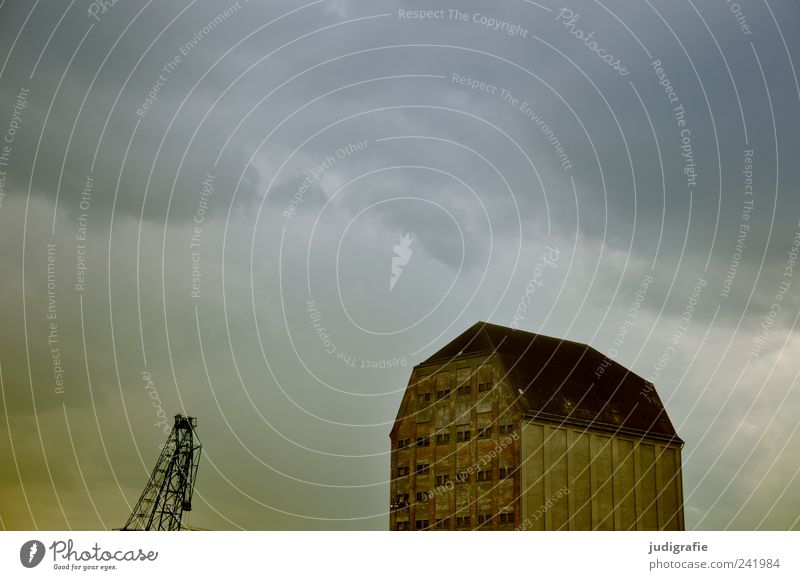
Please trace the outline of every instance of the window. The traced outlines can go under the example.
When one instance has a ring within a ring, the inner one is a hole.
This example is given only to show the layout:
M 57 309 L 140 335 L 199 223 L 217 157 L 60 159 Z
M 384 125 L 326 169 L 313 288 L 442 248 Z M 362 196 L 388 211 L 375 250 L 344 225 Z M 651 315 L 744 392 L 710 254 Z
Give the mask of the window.
M 479 439 L 483 439 L 490 438 L 492 433 L 492 426 L 488 426 L 483 428 L 478 431 L 478 437 Z
M 456 519 L 456 527 L 460 528 L 469 527 L 471 526 L 471 517 L 469 516 L 457 516 Z
M 513 473 L 514 469 L 510 467 L 500 467 L 499 470 L 499 477 L 502 479 L 513 477 Z
M 429 527 L 429 520 L 416 520 L 415 525 L 416 530 L 421 530 L 425 529 Z
M 398 439 L 398 449 L 405 449 L 409 447 L 411 443 L 409 438 Z
M 409 471 L 409 466 L 399 466 L 397 469 L 397 477 L 401 477 L 409 475 L 410 469 Z
M 437 529 L 449 529 L 449 518 L 444 518 L 442 519 L 436 519 L 435 521 L 434 528 Z
M 436 441 L 437 445 L 449 444 L 450 440 L 450 434 L 451 433 L 447 432 L 445 433 L 441 433 L 436 435 Z
M 429 472 L 429 464 L 427 463 L 418 463 L 416 466 L 416 474 L 421 475 L 427 475 Z
M 457 427 L 457 442 L 466 442 L 470 440 L 471 434 L 470 428 L 467 424 L 467 426 L 461 426 Z
M 425 502 L 429 500 L 428 492 L 423 491 L 421 492 L 417 492 L 416 495 L 416 501 L 419 502 Z
M 447 484 L 450 480 L 450 478 L 449 474 L 444 474 L 440 475 L 436 475 L 436 485 L 439 486 L 443 486 Z
M 513 524 L 514 522 L 514 514 L 512 513 L 503 513 L 499 514 L 499 523 L 502 524 Z
M 490 525 L 492 520 L 492 516 L 487 514 L 478 514 L 477 519 L 478 525 Z
M 407 493 L 403 494 L 397 494 L 396 497 L 396 502 L 395 502 L 398 508 L 406 507 L 408 505 L 409 501 L 409 495 L 410 494 Z
M 428 391 L 424 393 L 419 393 L 418 396 L 418 403 L 420 404 L 429 403 L 431 399 L 431 395 Z
M 443 389 L 437 391 L 437 399 L 441 400 L 444 399 L 448 398 L 449 395 L 451 391 L 450 389 Z
M 396 530 L 401 531 L 405 531 L 410 530 L 409 521 L 397 521 L 396 524 Z
M 481 393 L 487 392 L 491 390 L 492 386 L 492 382 L 486 382 L 482 383 L 478 383 L 478 392 Z
M 428 436 L 423 436 L 421 437 L 417 437 L 416 441 L 416 445 L 419 447 L 426 447 L 430 446 L 430 437 Z
M 492 471 L 490 470 L 482 470 L 477 472 L 477 480 L 480 482 L 484 482 L 491 481 L 492 479 Z
M 468 472 L 462 472 L 457 474 L 456 479 L 458 483 L 469 483 L 470 481 L 470 473 Z
M 512 434 L 513 432 L 513 424 L 508 424 L 506 425 L 500 425 L 499 430 L 499 431 L 501 435 L 508 434 Z
M 466 396 L 471 394 L 471 386 L 468 384 L 458 386 L 457 393 L 460 396 Z

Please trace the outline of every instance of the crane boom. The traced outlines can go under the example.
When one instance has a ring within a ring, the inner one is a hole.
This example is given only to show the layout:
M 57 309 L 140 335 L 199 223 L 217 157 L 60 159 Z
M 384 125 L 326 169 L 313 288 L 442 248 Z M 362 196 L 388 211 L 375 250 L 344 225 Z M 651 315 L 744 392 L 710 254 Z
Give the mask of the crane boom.
M 177 531 L 181 529 L 183 512 L 192 510 L 192 498 L 202 446 L 195 430 L 197 423 L 196 418 L 178 414 L 174 416 L 175 422 L 152 473 L 144 489 L 131 514 L 122 530 L 148 530 Z

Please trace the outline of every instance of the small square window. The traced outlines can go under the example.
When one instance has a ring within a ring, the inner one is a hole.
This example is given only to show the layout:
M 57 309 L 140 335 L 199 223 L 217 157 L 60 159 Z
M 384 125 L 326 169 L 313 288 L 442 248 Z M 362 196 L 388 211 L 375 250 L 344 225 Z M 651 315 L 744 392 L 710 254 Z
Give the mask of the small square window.
M 426 447 L 430 446 L 430 437 L 428 436 L 423 436 L 416 439 L 416 443 L 417 447 Z
M 450 434 L 451 433 L 447 432 L 445 433 L 441 433 L 437 434 L 436 438 L 436 442 L 438 446 L 439 445 L 449 444 L 450 440 Z
M 402 508 L 407 506 L 409 502 L 409 496 L 408 492 L 403 494 L 397 494 L 395 503 L 398 509 Z
M 429 464 L 427 463 L 418 463 L 416 466 L 416 474 L 419 475 L 427 475 L 429 472 Z
M 399 439 L 398 442 L 397 448 L 400 449 L 405 449 L 409 447 L 411 442 L 409 438 L 402 438 L 404 439 Z
M 513 477 L 513 468 L 509 467 L 500 467 L 499 470 L 499 477 L 502 479 Z
M 457 516 L 456 519 L 456 527 L 461 528 L 470 527 L 471 525 L 471 516 Z
M 423 492 L 417 492 L 416 495 L 416 501 L 419 502 L 425 502 L 429 500 L 428 492 L 421 491 Z
M 485 514 L 478 514 L 477 519 L 478 525 L 490 524 L 491 523 L 492 519 L 491 515 Z
M 499 514 L 499 523 L 502 524 L 513 524 L 514 522 L 514 514 L 512 513 L 506 513 L 508 512 Z
M 492 387 L 492 383 L 490 382 L 485 382 L 483 383 L 478 383 L 478 392 L 480 393 L 484 393 L 490 391 Z
M 421 530 L 425 529 L 429 527 L 429 520 L 416 520 L 415 524 L 416 530 Z
M 445 389 L 437 391 L 437 399 L 440 400 L 448 398 L 451 391 L 450 389 Z
M 437 529 L 449 529 L 449 518 L 443 518 L 441 519 L 436 519 L 435 521 L 434 528 Z
M 397 469 L 397 476 L 399 477 L 408 476 L 409 474 L 409 466 L 399 466 Z
M 471 478 L 470 473 L 468 472 L 460 472 L 462 473 L 458 473 L 456 477 L 457 483 L 469 483 Z
M 492 433 L 492 428 L 490 425 L 479 430 L 477 435 L 479 439 L 483 439 L 490 438 Z
M 491 481 L 492 479 L 492 471 L 490 470 L 482 470 L 477 472 L 477 480 L 480 482 L 484 482 Z
M 449 474 L 442 474 L 436 476 L 436 485 L 439 486 L 443 486 L 448 484 L 450 480 L 450 478 Z
M 410 530 L 410 528 L 409 521 L 400 521 L 396 522 L 396 530 L 401 531 L 405 531 Z
M 418 403 L 422 404 L 427 403 L 429 403 L 431 399 L 431 394 L 428 392 L 424 392 L 426 393 L 422 393 L 418 394 Z
M 457 442 L 468 442 L 471 438 L 471 432 L 468 426 L 466 427 L 457 427 Z
M 466 396 L 471 394 L 471 387 L 468 383 L 467 385 L 458 386 L 457 393 L 460 396 Z
M 512 424 L 509 424 L 505 425 L 500 425 L 499 430 L 499 431 L 501 435 L 508 434 L 512 434 L 513 432 L 513 426 Z

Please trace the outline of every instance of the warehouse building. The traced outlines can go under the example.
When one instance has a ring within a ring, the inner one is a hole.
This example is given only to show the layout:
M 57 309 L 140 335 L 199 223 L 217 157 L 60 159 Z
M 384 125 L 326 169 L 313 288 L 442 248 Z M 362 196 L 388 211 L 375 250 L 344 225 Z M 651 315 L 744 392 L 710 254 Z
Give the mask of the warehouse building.
M 652 384 L 599 353 L 590 346 L 491 324 L 478 322 L 413 369 L 391 435 L 390 530 L 684 530 L 680 440 Z

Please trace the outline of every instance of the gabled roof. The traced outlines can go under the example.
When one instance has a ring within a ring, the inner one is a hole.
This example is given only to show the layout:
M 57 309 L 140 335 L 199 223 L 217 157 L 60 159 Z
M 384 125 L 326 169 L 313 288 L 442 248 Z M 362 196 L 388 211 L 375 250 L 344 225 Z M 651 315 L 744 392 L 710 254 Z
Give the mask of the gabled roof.
M 576 423 L 594 427 L 635 433 L 681 443 L 652 384 L 594 349 L 588 345 L 482 322 L 477 322 L 418 366 L 446 363 L 458 357 L 495 353 L 505 368 L 507 382 L 515 388 L 521 389 L 524 396 L 520 400 L 526 415 L 536 418 Z

